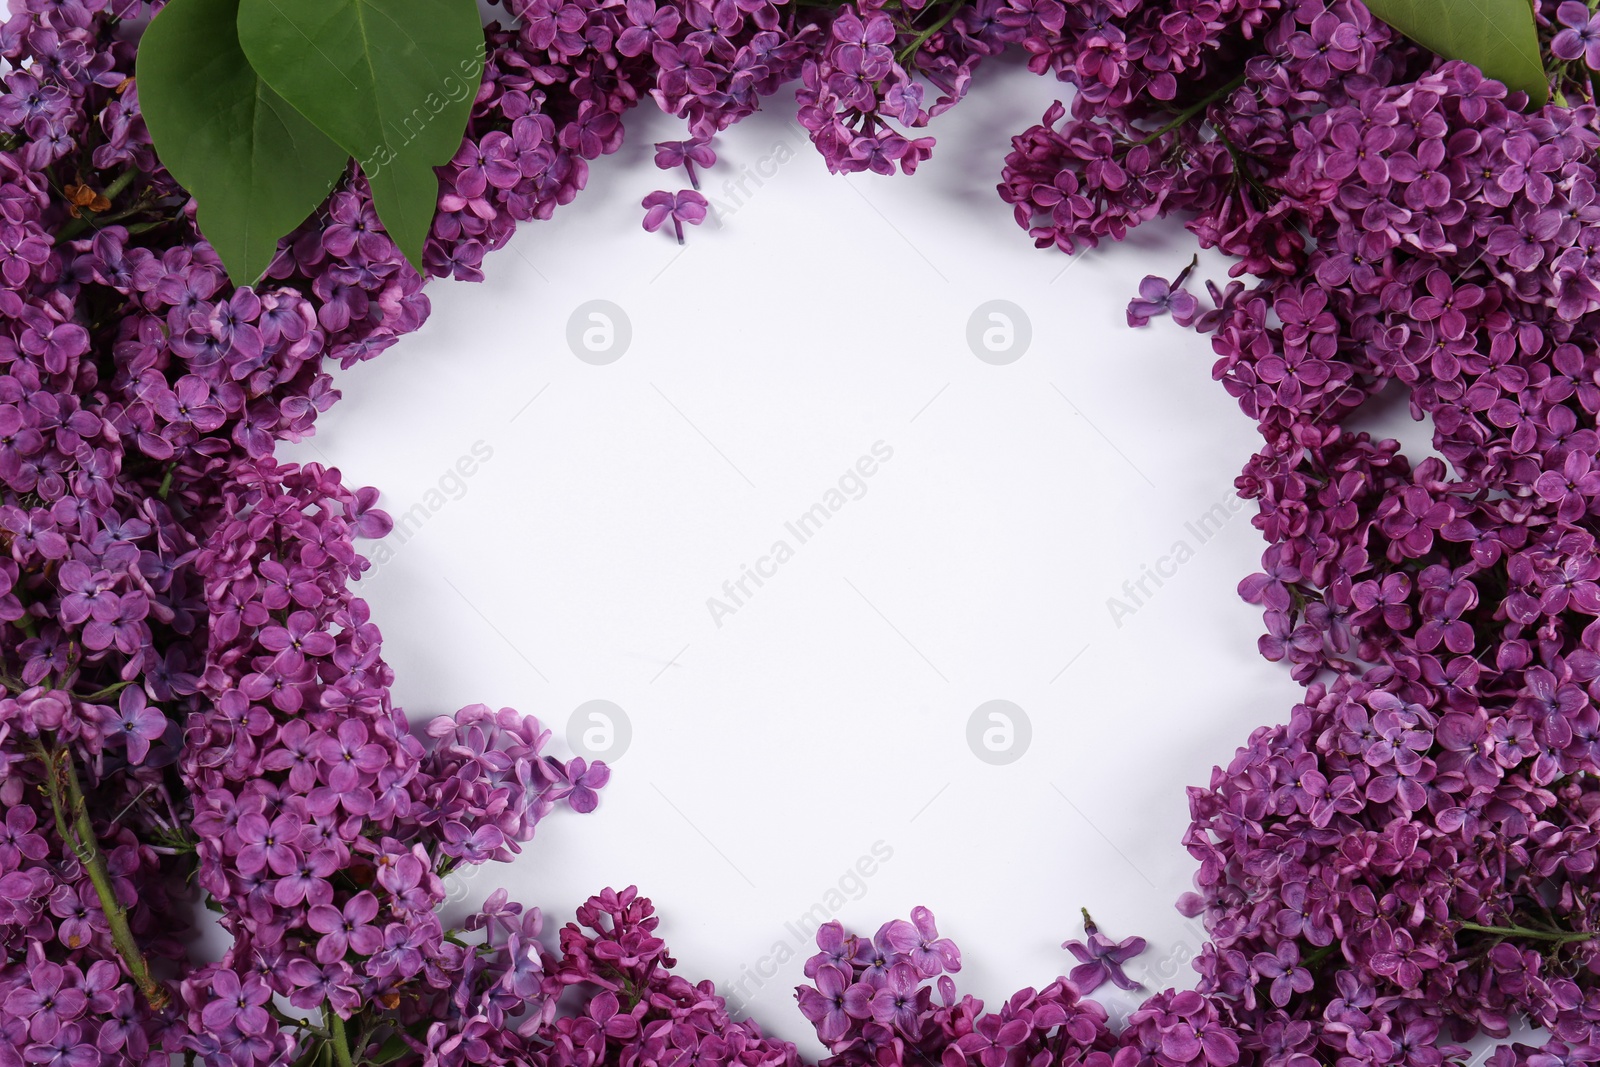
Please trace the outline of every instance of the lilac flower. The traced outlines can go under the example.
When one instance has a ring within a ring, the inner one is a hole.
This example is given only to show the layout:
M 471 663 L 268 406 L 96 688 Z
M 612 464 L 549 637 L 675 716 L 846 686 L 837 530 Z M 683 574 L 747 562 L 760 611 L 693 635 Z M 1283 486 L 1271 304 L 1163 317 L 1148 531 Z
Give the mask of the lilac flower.
M 816 1026 L 819 1037 L 825 1042 L 836 1040 L 843 1036 L 853 1023 L 846 1009 L 846 994 L 852 985 L 849 972 L 837 966 L 829 965 L 818 969 L 814 977 L 815 986 L 801 987 L 799 991 L 799 1009 Z
M 82 991 L 66 983 L 67 971 L 60 964 L 40 961 L 32 968 L 25 984 L 12 985 L 3 1003 L 4 1011 L 14 1018 L 27 1020 L 27 1033 L 34 1041 L 49 1042 L 85 1010 L 87 1001 Z
M 594 811 L 598 803 L 598 790 L 606 784 L 610 775 L 609 769 L 604 762 L 598 761 L 590 764 L 580 757 L 569 762 L 565 770 L 566 776 L 573 785 L 567 800 L 574 810 L 583 813 Z
M 921 1036 L 921 1016 L 923 1007 L 919 1001 L 922 977 L 917 969 L 908 964 L 898 964 L 890 968 L 883 985 L 872 995 L 871 1012 L 874 1019 L 914 1040 Z
M 327 780 L 330 787 L 336 791 L 342 792 L 351 788 L 365 775 L 373 774 L 386 764 L 388 754 L 382 745 L 369 741 L 369 732 L 365 724 L 356 719 L 347 719 L 339 725 L 336 736 L 324 739 L 317 753 L 328 769 Z
M 167 719 L 158 708 L 148 705 L 143 690 L 137 687 L 130 687 L 123 690 L 119 699 L 119 710 L 108 731 L 108 738 L 121 737 L 125 742 L 128 759 L 133 763 L 144 763 L 152 742 L 160 739 L 167 729 Z
M 1128 977 L 1121 968 L 1123 964 L 1144 951 L 1147 942 L 1141 937 L 1131 937 L 1119 942 L 1113 941 L 1100 932 L 1085 911 L 1084 924 L 1088 939 L 1087 943 L 1070 939 L 1061 946 L 1070 951 L 1080 962 L 1068 976 L 1081 993 L 1090 993 L 1109 980 L 1118 987 L 1127 990 L 1140 989 L 1139 984 Z
M 543 964 L 537 942 L 523 940 L 520 932 L 513 932 L 508 936 L 503 950 L 510 963 L 500 980 L 500 985 L 521 1001 L 533 1000 L 540 991 L 544 975 Z M 612 1026 L 613 1036 L 623 1036 L 625 1032 L 621 1026 Z
M 1254 971 L 1263 978 L 1270 981 L 1270 996 L 1272 1003 L 1281 1007 L 1288 1004 L 1294 994 L 1307 992 L 1314 986 L 1314 979 L 1310 972 L 1300 965 L 1300 954 L 1295 942 L 1285 941 L 1280 943 L 1275 953 L 1258 953 L 1254 958 L 1251 965 Z
M 459 822 L 450 822 L 445 825 L 440 850 L 446 854 L 474 864 L 482 863 L 492 858 L 500 858 L 506 840 L 504 835 L 496 826 L 482 826 L 470 831 Z
M 316 957 L 321 964 L 327 965 L 343 959 L 347 951 L 353 951 L 361 955 L 371 955 L 382 945 L 382 932 L 372 924 L 379 911 L 377 898 L 369 891 L 362 891 L 349 898 L 341 909 L 325 903 L 313 906 L 307 913 L 307 926 L 323 935 L 317 944 Z
M 1021 1045 L 1029 1035 L 1029 1026 L 1021 1019 L 1006 1020 L 1002 1015 L 990 1014 L 978 1019 L 973 1029 L 956 1040 L 955 1047 L 963 1057 L 974 1059 L 983 1067 L 1001 1067 L 1011 1058 L 1013 1049 Z
M 288 996 L 294 1006 L 309 1010 L 328 1007 L 339 1013 L 351 1013 L 360 1005 L 360 995 L 353 983 L 355 977 L 350 967 L 342 961 L 334 961 L 318 964 L 302 958 L 296 958 L 288 962 L 286 973 L 295 990 Z
M 25 1048 L 23 1057 L 29 1064 L 39 1064 L 45 1067 L 96 1067 L 101 1061 L 100 1054 L 78 1023 L 67 1023 L 48 1038 Z
M 635 57 L 645 52 L 657 41 L 670 40 L 677 32 L 680 22 L 680 12 L 677 6 L 670 4 L 658 7 L 654 0 L 629 0 L 625 8 L 629 25 L 618 38 L 617 49 L 624 56 Z
M 201 1019 L 208 1028 L 219 1029 L 231 1026 L 246 1034 L 263 1034 L 272 1021 L 265 1006 L 272 996 L 271 988 L 254 975 L 242 978 L 232 970 L 221 968 L 211 975 L 209 986 L 211 998 L 201 1012 Z
M 1237 1041 L 1220 1022 L 1214 1005 L 1196 991 L 1160 994 L 1129 1018 L 1129 1027 L 1139 1032 L 1141 1038 L 1154 1038 L 1158 1050 L 1157 1061 L 1175 1064 L 1205 1063 L 1215 1067 L 1227 1067 L 1240 1059 Z
M 915 946 L 906 950 L 909 959 L 923 978 L 933 978 L 945 972 L 958 972 L 961 966 L 959 950 L 951 939 L 939 937 L 933 914 L 925 907 L 919 906 L 912 909 L 911 922 L 916 932 Z
M 48 845 L 44 836 L 36 831 L 39 823 L 37 814 L 32 807 L 18 805 L 9 809 L 0 825 L 0 868 L 14 870 L 20 867 L 24 858 L 35 861 L 43 860 L 48 854 Z
M 670 218 L 679 245 L 683 243 L 683 223 L 697 225 L 705 220 L 708 203 L 702 195 L 692 190 L 683 190 L 675 194 L 664 191 L 653 192 L 643 199 L 642 205 L 647 209 L 643 225 L 648 232 L 655 232 Z
M 717 157 L 709 142 L 692 139 L 690 140 L 662 142 L 655 145 L 655 166 L 665 170 L 680 166 L 685 168 L 693 189 L 698 190 L 699 184 L 695 166 L 709 168 L 716 163 Z
M 290 873 L 298 866 L 300 855 L 296 846 L 303 824 L 298 816 L 286 812 L 269 821 L 264 815 L 253 813 L 243 815 L 238 821 L 235 834 L 242 847 L 237 852 L 237 866 L 242 873 L 255 873 L 268 866 L 275 873 L 281 875 Z
M 1550 41 L 1551 52 L 1559 59 L 1570 62 L 1582 59 L 1591 70 L 1600 70 L 1600 14 L 1593 13 L 1581 0 L 1565 0 L 1556 8 L 1556 18 L 1562 28 Z
M 1127 320 L 1130 327 L 1146 326 L 1152 318 L 1170 312 L 1175 322 L 1183 326 L 1191 325 L 1199 314 L 1199 301 L 1182 287 L 1182 280 L 1172 284 L 1155 275 L 1149 275 L 1139 284 L 1140 297 L 1128 303 Z
M 12 223 L 0 226 L 0 275 L 10 287 L 20 286 L 28 279 L 34 268 L 47 262 L 50 255 L 50 242 L 40 233 Z

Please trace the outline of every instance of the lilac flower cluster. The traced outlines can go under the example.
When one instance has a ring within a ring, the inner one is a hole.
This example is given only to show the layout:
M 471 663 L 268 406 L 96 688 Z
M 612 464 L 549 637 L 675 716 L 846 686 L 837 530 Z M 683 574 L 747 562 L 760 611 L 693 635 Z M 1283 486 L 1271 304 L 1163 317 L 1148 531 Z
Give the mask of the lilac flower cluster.
M 1078 985 L 1064 977 L 1041 990 L 1023 989 L 1007 1000 L 997 1012 L 985 1012 L 983 1003 L 969 995 L 958 996 L 952 974 L 960 970 L 960 952 L 951 940 L 939 937 L 932 914 L 924 907 L 913 908 L 911 919 L 886 922 L 871 939 L 850 934 L 837 921 L 822 925 L 815 939 L 820 951 L 805 962 L 805 974 L 812 982 L 797 989 L 798 1005 L 831 1053 L 821 1067 L 890 1067 L 918 1063 L 957 1067 L 1043 1067 L 1056 1064 L 1110 1067 L 1118 1042 L 1107 1026 L 1108 1014 L 1098 1003 L 1081 999 Z
M 683 1067 L 799 1067 L 794 1045 L 765 1037 L 755 1023 L 732 1019 L 709 981 L 695 985 L 671 972 L 674 963 L 664 942 L 653 934 L 658 921 L 649 902 L 631 887 L 623 891 L 607 890 L 578 907 L 576 920 L 559 931 L 560 952 L 550 952 L 542 943 L 543 915 L 509 900 L 505 890 L 495 891 L 467 924 L 471 940 L 451 938 L 461 975 L 425 1009 L 405 1011 L 409 1024 L 394 1031 L 384 1043 L 358 1037 L 351 1047 L 355 1062 L 389 1063 L 408 1058 L 437 1067 L 465 1067 L 487 1063 L 561 1067 L 587 1067 L 607 1063 L 649 1063 Z M 558 1002 L 567 990 L 577 994 L 578 1013 L 557 1015 Z M 370 907 L 345 919 L 360 930 Z
M 808 59 L 803 69 L 799 117 L 833 172 L 873 171 L 881 174 L 910 173 L 931 154 L 933 138 L 908 139 L 895 129 L 890 120 L 908 128 L 925 126 L 931 116 L 953 104 L 965 86 L 947 80 L 948 95 L 924 107 L 924 87 L 903 64 L 914 57 L 931 61 L 937 53 L 932 49 L 920 56 L 921 44 L 910 20 L 899 21 L 881 5 L 863 6 L 861 10 L 842 9 L 832 21 L 827 45 L 816 58 Z M 915 18 L 922 6 L 916 3 L 901 13 Z
M 1118 45 L 1108 80 L 1104 58 L 1068 48 L 1052 59 L 1080 87 L 1068 122 L 1061 107 L 1016 141 L 1001 190 L 1038 243 L 1073 251 L 1169 211 L 1183 211 L 1201 242 L 1236 257 L 1234 275 L 1255 278 L 1209 289 L 1209 310 L 1178 283 L 1153 280 L 1129 310 L 1130 323 L 1167 310 L 1213 338 L 1216 377 L 1259 425 L 1265 444 L 1237 482 L 1269 544 L 1263 566 L 1239 591 L 1265 610 L 1264 656 L 1287 661 L 1308 692 L 1285 726 L 1261 729 L 1206 789 L 1192 790 L 1188 847 L 1201 866 L 1186 910 L 1203 915 L 1212 939 L 1199 960 L 1198 1005 L 1233 1045 L 1201 1046 L 1208 1063 L 1436 1065 L 1465 1059 L 1461 1042 L 1477 1034 L 1503 1038 L 1520 1018 L 1546 1029 L 1543 1047 L 1509 1044 L 1493 1053 L 1496 1067 L 1600 1062 L 1600 778 L 1600 559 L 1596 556 L 1600 391 L 1600 221 L 1595 154 L 1600 145 L 1586 59 L 1592 17 L 1587 4 L 1536 4 L 1552 56 L 1552 85 L 1570 104 L 1537 109 L 1466 64 L 1441 62 L 1392 37 L 1359 3 L 1219 3 L 1181 34 L 1169 5 L 1120 4 L 1099 36 Z M 1390 384 L 1409 393 L 1413 416 L 1431 419 L 1438 456 L 1416 462 L 1344 425 Z M 1199 58 L 1173 66 L 1159 51 L 1157 28 Z
M 999 190 L 1039 246 L 1073 251 L 1123 237 L 1129 228 L 1176 211 L 1184 214 L 1201 242 L 1238 258 L 1241 273 L 1294 270 L 1306 242 L 1285 207 L 1251 168 L 1282 165 L 1299 122 L 1367 85 L 1405 81 L 1414 50 L 1356 0 L 1278 3 L 1236 0 L 1168 5 L 1132 1 L 1105 5 L 1068 5 L 1068 22 L 1027 45 L 1036 58 L 1079 87 L 1070 109 L 1055 104 L 1038 125 L 1015 140 Z M 1101 18 L 1091 29 L 1080 24 L 1094 13 Z
M 793 9 L 768 0 L 626 0 L 504 0 L 517 28 L 489 28 L 488 64 L 464 145 L 446 174 L 428 260 L 433 273 L 478 280 L 482 254 L 505 244 L 519 221 L 549 217 L 555 206 L 568 203 L 586 181 L 588 162 L 622 145 L 622 115 L 643 98 L 652 98 L 664 112 L 684 119 L 691 138 L 673 150 L 657 152 L 657 162 L 664 170 L 684 166 L 695 186 L 694 162 L 708 167 L 715 158 L 708 143 L 715 134 L 758 109 L 761 100 L 795 77 L 816 28 Z M 646 229 L 656 230 L 670 218 L 681 243 L 683 223 L 698 224 L 705 216 L 706 202 L 699 193 L 687 189 L 679 193 L 659 192 L 646 199 Z
M 188 199 L 153 158 L 130 77 L 134 45 L 116 24 L 141 12 L 140 3 L 20 3 L 0 30 L 0 51 L 11 67 L 0 103 L 0 459 L 0 622 L 0 946 L 0 1063 L 134 1064 L 182 1055 L 207 1064 L 265 1063 L 411 1037 L 444 1019 L 445 1038 L 529 1002 L 514 952 L 465 950 L 435 915 L 452 868 L 510 856 L 557 803 L 592 811 L 607 768 L 543 754 L 549 735 L 531 717 L 473 707 L 415 737 L 390 699 L 378 632 L 350 585 L 366 566 L 355 541 L 389 531 L 373 490 L 347 490 L 336 471 L 276 464 L 275 441 L 300 437 L 335 397 L 324 361 L 368 359 L 425 318 L 422 282 L 381 231 L 360 178 L 352 177 L 290 242 L 260 285 L 231 289 L 213 251 L 194 231 Z M 196 967 L 185 954 L 186 882 L 199 888 L 233 942 L 223 959 Z
M 221 924 L 234 938 L 226 958 L 184 980 L 191 1047 L 239 1060 L 241 1047 L 263 1060 L 276 1028 L 270 1018 L 260 1030 L 216 1009 L 218 983 L 256 983 L 257 995 L 286 997 L 296 1007 L 350 1014 L 367 1003 L 389 1007 L 382 1023 L 401 1030 L 438 1017 L 435 1001 L 467 1003 L 461 1023 L 505 1007 L 494 987 L 480 993 L 479 962 L 450 940 L 435 911 L 445 898 L 442 877 L 458 866 L 508 858 L 559 801 L 590 811 L 607 769 L 541 754 L 550 736 L 534 718 L 477 706 L 427 725 L 428 745 L 408 733 L 406 719 L 388 703 L 389 671 L 365 605 L 348 590 L 358 561 L 351 539 L 362 522 L 378 522 L 371 510 L 351 520 L 361 502 L 321 467 L 285 468 L 259 462 L 237 469 L 223 500 L 225 515 L 196 559 L 212 621 L 200 691 L 210 711 L 189 717 L 181 763 L 192 797 L 198 884 L 222 910 Z
M 543 991 L 550 1006 L 564 989 L 581 991 L 583 1007 L 578 1015 L 556 1016 L 549 1010 L 527 1018 L 517 1033 L 526 1041 L 519 1054 L 536 1067 L 598 1067 L 605 1064 L 659 1064 L 668 1067 L 800 1067 L 794 1045 L 765 1036 L 755 1022 L 732 1019 L 710 981 L 694 984 L 670 971 L 675 962 L 655 930 L 659 922 L 650 901 L 631 887 L 620 892 L 609 889 L 587 901 L 559 934 L 560 955 L 545 954 Z
M 1497 1055 L 1507 1063 L 1557 1056 L 1570 1063 L 1600 1058 L 1600 906 L 1594 899 L 1600 724 L 1592 702 L 1600 676 L 1594 476 L 1597 295 L 1593 109 L 1550 108 L 1530 116 L 1471 68 L 1450 63 L 1405 86 L 1375 85 L 1300 125 L 1277 182 L 1286 217 L 1314 237 L 1300 264 L 1226 297 L 1213 324 L 1218 377 L 1261 426 L 1266 443 L 1238 485 L 1263 503 L 1257 523 L 1269 540 L 1265 571 L 1240 587 L 1267 611 L 1263 653 L 1288 660 L 1311 688 L 1286 727 L 1263 732 L 1192 801 L 1191 851 L 1202 861 L 1198 900 L 1215 940 L 1202 962 L 1202 988 L 1235 998 L 1239 1024 L 1259 1034 L 1275 1023 L 1295 1028 L 1294 1055 L 1330 1048 L 1358 1062 L 1382 1062 L 1476 1032 L 1503 1037 L 1519 1015 L 1551 1031 L 1543 1051 L 1516 1045 Z M 1409 388 L 1413 414 L 1431 417 L 1439 457 L 1411 466 L 1390 442 L 1375 443 L 1338 425 L 1391 380 Z

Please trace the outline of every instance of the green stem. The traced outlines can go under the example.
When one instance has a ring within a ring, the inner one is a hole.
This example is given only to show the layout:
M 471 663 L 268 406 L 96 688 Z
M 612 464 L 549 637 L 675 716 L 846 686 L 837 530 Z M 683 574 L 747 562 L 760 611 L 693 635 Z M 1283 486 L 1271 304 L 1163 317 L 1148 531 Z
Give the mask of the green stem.
M 120 681 L 84 696 L 77 697 L 81 702 L 92 703 L 113 696 L 131 684 L 131 681 Z
M 1591 940 L 1597 936 L 1595 932 L 1544 931 L 1521 926 L 1494 926 L 1482 925 L 1470 922 L 1460 922 L 1459 929 L 1467 931 L 1492 934 L 1510 937 L 1520 937 L 1552 941 L 1560 943 L 1577 943 Z
M 142 222 L 126 227 L 127 231 L 130 236 L 141 234 L 172 223 L 177 220 L 172 217 L 164 217 L 153 221 Z
M 149 210 L 152 205 L 137 204 L 122 211 L 100 216 L 85 214 L 63 227 L 56 240 L 57 245 L 73 239 L 92 230 L 98 230 L 105 227 L 142 214 Z M 170 220 L 158 220 L 163 223 Z M 130 227 L 130 233 L 135 231 Z
M 61 228 L 55 240 L 58 245 L 75 238 L 86 232 L 138 215 L 149 210 L 152 205 L 146 204 L 141 200 L 119 212 L 94 217 L 93 212 L 87 212 L 72 220 Z M 114 201 L 142 173 L 135 168 L 130 168 L 117 176 L 102 192 L 108 201 Z
M 85 217 L 80 216 L 63 225 L 55 239 L 55 245 L 61 245 L 76 238 L 89 230 L 91 224 L 87 222 Z
M 130 168 L 119 175 L 101 192 L 109 201 L 114 201 L 132 182 L 140 172 L 135 168 Z
M 90 228 L 99 228 L 122 221 L 122 220 L 142 213 L 146 208 L 139 205 L 119 212 L 94 217 L 94 221 L 90 224 Z
M 919 50 L 921 46 L 934 35 L 947 26 L 953 19 L 966 5 L 958 2 L 953 4 L 949 10 L 934 24 L 921 32 L 899 55 L 898 60 L 902 65 Z
M 283 1026 L 302 1029 L 319 1039 L 326 1040 L 329 1036 L 327 1031 L 312 1024 L 311 1020 L 288 1015 L 269 1000 L 264 1006 L 270 1015 Z
M 1139 145 L 1147 145 L 1183 125 L 1218 101 L 1241 87 L 1247 79 L 1246 74 L 1242 74 L 1226 85 L 1214 91 L 1202 100 L 1179 113 L 1167 124 L 1134 144 Z
M 1319 963 L 1330 954 L 1336 946 L 1336 944 L 1331 944 L 1319 948 L 1308 954 L 1301 960 L 1301 965 L 1307 969 Z
M 80 861 L 95 888 L 115 946 L 136 986 L 153 1009 L 160 1011 L 171 999 L 165 988 L 151 976 L 148 965 L 128 923 L 126 911 L 117 899 L 104 859 L 93 831 L 92 823 L 70 751 L 62 747 L 49 753 L 41 747 L 39 753 L 46 766 L 46 787 L 58 832 Z
M 345 1022 L 330 1005 L 327 1009 L 328 1028 L 330 1035 L 330 1042 L 337 1067 L 353 1067 L 353 1060 L 347 1037 Z

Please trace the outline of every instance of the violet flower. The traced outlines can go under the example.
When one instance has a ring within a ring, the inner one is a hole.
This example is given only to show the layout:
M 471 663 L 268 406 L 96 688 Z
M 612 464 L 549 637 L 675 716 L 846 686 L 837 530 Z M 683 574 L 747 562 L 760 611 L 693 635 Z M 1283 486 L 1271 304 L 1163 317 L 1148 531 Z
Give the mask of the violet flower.
M 1085 910 L 1082 916 L 1088 943 L 1070 939 L 1061 945 L 1081 962 L 1070 973 L 1069 978 L 1082 994 L 1090 993 L 1108 981 L 1125 990 L 1140 989 L 1140 984 L 1129 978 L 1123 970 L 1122 965 L 1145 950 L 1146 941 L 1139 937 L 1129 937 L 1119 942 L 1113 941 L 1100 932 Z

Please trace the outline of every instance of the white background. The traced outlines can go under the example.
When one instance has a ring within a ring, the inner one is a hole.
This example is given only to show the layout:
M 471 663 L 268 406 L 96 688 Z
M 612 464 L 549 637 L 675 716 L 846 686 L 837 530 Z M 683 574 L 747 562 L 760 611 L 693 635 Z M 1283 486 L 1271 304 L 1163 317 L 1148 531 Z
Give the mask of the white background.
M 832 176 L 794 125 L 789 94 L 715 142 L 722 160 L 702 181 L 722 215 L 676 242 L 640 229 L 642 195 L 687 183 L 651 166 L 651 142 L 685 135 L 649 105 L 630 117 L 628 146 L 594 165 L 588 189 L 550 222 L 527 225 L 486 263 L 486 284 L 434 283 L 432 319 L 376 361 L 337 376 L 345 395 L 292 457 L 340 466 L 349 485 L 378 485 L 391 515 L 444 500 L 363 586 L 397 673 L 395 698 L 417 724 L 477 701 L 539 715 L 568 756 L 567 719 L 582 702 L 606 698 L 626 710 L 633 736 L 594 815 L 556 814 L 513 865 L 492 865 L 456 887 L 455 918 L 500 885 L 560 923 L 601 887 L 637 884 L 663 912 L 662 931 L 688 978 L 745 983 L 736 999 L 771 1031 L 818 1051 L 791 998 L 809 948 L 788 929 L 880 841 L 893 853 L 837 912 L 862 934 L 924 903 L 965 950 L 961 987 L 991 1001 L 1066 972 L 1083 905 L 1111 936 L 1145 935 L 1152 948 L 1128 969 L 1152 987 L 1189 984 L 1199 929 L 1172 908 L 1190 884 L 1185 786 L 1204 783 L 1256 726 L 1283 721 L 1302 690 L 1256 652 L 1260 613 L 1234 594 L 1263 549 L 1246 504 L 1204 545 L 1185 527 L 1222 500 L 1259 439 L 1211 373 L 1209 341 L 1164 321 L 1129 331 L 1123 309 L 1144 274 L 1176 275 L 1195 248 L 1178 225 L 1157 225 L 1078 260 L 1033 248 L 995 192 L 1010 137 L 1034 123 L 1064 87 L 1014 66 L 983 69 L 970 99 L 935 125 L 936 155 L 914 177 Z M 989 699 L 1013 700 L 1031 719 L 1031 746 L 1009 766 L 983 763 L 967 745 L 968 717 Z M 632 326 L 628 349 L 608 366 L 580 361 L 566 342 L 569 316 L 595 298 L 614 302 Z M 968 317 L 994 298 L 1023 308 L 1033 336 L 1020 360 L 992 366 L 967 345 Z M 880 440 L 894 456 L 803 546 L 784 530 Z M 719 627 L 706 603 L 782 537 L 796 554 Z M 1106 602 L 1183 539 L 1195 556 L 1118 627 Z M 458 483 L 448 473 L 479 441 L 493 456 Z M 1222 280 L 1226 264 L 1202 256 L 1202 273 Z

